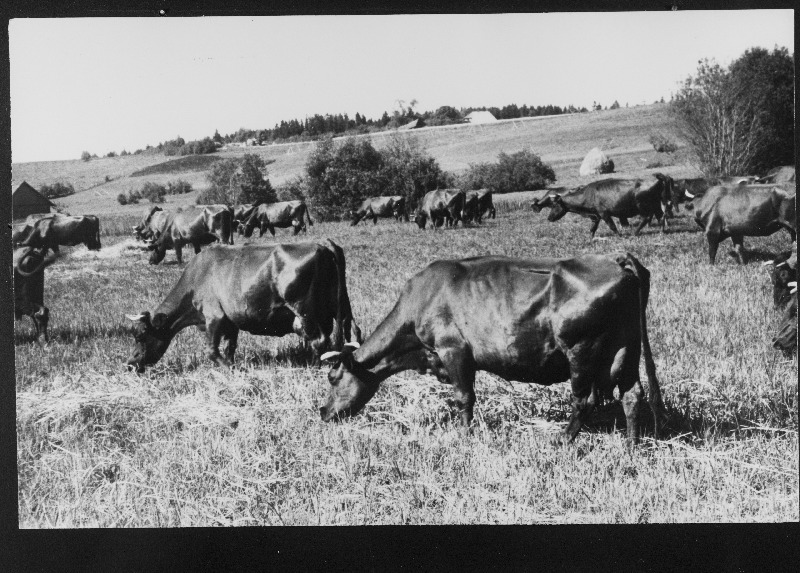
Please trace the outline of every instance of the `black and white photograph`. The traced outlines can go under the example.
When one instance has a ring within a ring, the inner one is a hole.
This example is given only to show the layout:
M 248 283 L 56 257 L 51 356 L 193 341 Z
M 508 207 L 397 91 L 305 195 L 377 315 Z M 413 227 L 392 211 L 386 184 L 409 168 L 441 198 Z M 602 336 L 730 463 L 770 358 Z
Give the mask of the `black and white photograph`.
M 14 316 L 7 324 L 14 375 L 18 529 L 65 529 L 313 526 L 795 523 L 799 522 L 794 10 L 785 9 L 663 11 L 546 13 L 12 18 L 8 21 L 11 169 L 8 261 Z

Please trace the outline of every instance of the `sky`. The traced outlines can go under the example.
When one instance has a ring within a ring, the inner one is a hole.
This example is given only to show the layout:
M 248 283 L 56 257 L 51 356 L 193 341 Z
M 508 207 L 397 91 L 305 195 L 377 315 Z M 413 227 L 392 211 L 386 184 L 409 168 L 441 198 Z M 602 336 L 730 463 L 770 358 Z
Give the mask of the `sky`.
M 318 114 L 358 113 L 374 119 L 416 99 L 420 113 L 443 106 L 570 105 L 590 107 L 592 103 L 634 105 L 671 97 L 704 57 L 726 66 L 751 47 L 794 47 L 794 22 L 792 10 L 447 15 L 13 19 L 9 25 L 12 162 L 78 159 L 83 151 L 104 155 L 110 151 L 130 151 L 180 136 L 187 141 L 238 130 L 271 128 L 281 121 Z

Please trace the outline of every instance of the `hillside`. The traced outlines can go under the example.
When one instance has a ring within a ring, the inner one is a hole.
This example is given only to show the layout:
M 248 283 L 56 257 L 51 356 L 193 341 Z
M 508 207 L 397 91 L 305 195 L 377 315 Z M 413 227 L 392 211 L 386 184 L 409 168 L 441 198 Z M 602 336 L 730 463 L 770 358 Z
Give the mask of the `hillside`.
M 615 162 L 617 172 L 629 176 L 658 171 L 677 176 L 697 175 L 697 171 L 688 162 L 683 148 L 672 157 L 655 153 L 648 141 L 650 134 L 661 131 L 680 143 L 669 118 L 665 104 L 644 106 L 587 113 L 501 121 L 495 124 L 447 126 L 399 133 L 409 137 L 416 137 L 437 160 L 444 169 L 458 173 L 468 168 L 471 163 L 496 161 L 499 152 L 513 153 L 528 146 L 554 167 L 559 185 L 570 186 L 579 184 L 578 168 L 585 154 L 593 147 L 600 146 Z M 56 202 L 70 213 L 138 213 L 147 210 L 148 203 L 122 207 L 115 199 L 119 193 L 140 187 L 147 181 L 163 183 L 180 178 L 190 182 L 197 191 L 207 186 L 206 171 L 192 171 L 150 174 L 132 177 L 134 173 L 171 159 L 162 155 L 132 155 L 124 157 L 100 158 L 87 162 L 76 160 L 12 164 L 12 190 L 24 180 L 36 187 L 59 180 L 72 183 L 79 192 Z M 313 142 L 225 150 L 214 155 L 221 158 L 241 156 L 245 153 L 255 153 L 267 160 L 270 180 L 275 186 L 303 173 L 308 155 L 314 146 Z M 181 205 L 194 203 L 196 192 L 168 199 L 170 204 Z M 377 148 L 383 147 L 390 134 L 383 132 L 360 137 L 371 137 Z M 666 165 L 648 170 L 647 165 L 658 158 Z

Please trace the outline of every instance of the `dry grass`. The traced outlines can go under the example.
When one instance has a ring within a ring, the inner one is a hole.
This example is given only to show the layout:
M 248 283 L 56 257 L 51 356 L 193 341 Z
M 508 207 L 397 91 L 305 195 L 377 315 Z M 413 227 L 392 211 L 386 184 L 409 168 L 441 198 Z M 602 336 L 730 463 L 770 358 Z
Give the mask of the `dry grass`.
M 15 325 L 20 526 L 25 527 L 68 527 L 293 524 L 696 522 L 798 521 L 797 360 L 775 353 L 768 343 L 779 317 L 771 306 L 768 278 L 759 264 L 740 267 L 725 256 L 715 268 L 706 264 L 702 237 L 687 219 L 679 220 L 668 235 L 649 227 L 640 238 L 615 238 L 602 226 L 596 242 L 589 241 L 588 220 L 570 216 L 552 225 L 540 214 L 510 208 L 480 227 L 422 233 L 414 225 L 389 222 L 352 228 L 345 223 L 316 223 L 307 239 L 333 238 L 345 248 L 354 314 L 368 334 L 392 307 L 405 280 L 433 259 L 495 253 L 523 256 L 563 255 L 624 249 L 635 251 L 653 274 L 649 327 L 660 380 L 670 414 L 671 434 L 659 443 L 649 441 L 632 453 L 624 447 L 624 417 L 618 402 L 601 409 L 571 447 L 554 448 L 547 439 L 565 423 L 569 406 L 568 384 L 548 388 L 509 382 L 479 373 L 475 428 L 466 434 L 453 421 L 450 388 L 410 372 L 389 379 L 360 416 L 341 424 L 322 424 L 316 410 L 328 390 L 324 371 L 310 368 L 295 336 L 278 339 L 241 335 L 237 369 L 232 373 L 211 366 L 202 356 L 202 335 L 193 328 L 181 333 L 160 363 L 141 378 L 125 371 L 123 366 L 133 342 L 123 314 L 156 307 L 182 272 L 169 254 L 165 264 L 152 268 L 127 239 L 107 239 L 97 256 L 77 247 L 47 271 L 46 303 L 51 309 L 52 341 L 45 350 L 29 343 L 33 331 L 28 322 Z M 746 242 L 760 259 L 788 246 L 785 234 Z M 280 241 L 297 240 L 278 230 Z

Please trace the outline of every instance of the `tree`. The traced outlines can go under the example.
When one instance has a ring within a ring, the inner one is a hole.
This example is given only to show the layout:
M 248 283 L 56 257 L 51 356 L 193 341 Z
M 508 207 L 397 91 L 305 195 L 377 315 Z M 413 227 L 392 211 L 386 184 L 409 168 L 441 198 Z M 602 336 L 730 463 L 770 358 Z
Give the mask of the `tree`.
M 380 195 L 403 195 L 406 199 L 406 204 L 409 209 L 414 209 L 425 193 L 440 187 L 445 188 L 454 185 L 454 178 L 441 169 L 435 158 L 428 154 L 415 137 L 409 137 L 396 133 L 390 136 L 386 146 L 380 152 L 382 159 L 379 176 L 382 186 Z
M 620 105 L 617 100 L 615 100 L 609 109 L 613 109 L 612 110 L 621 108 L 620 107 Z
M 732 82 L 751 98 L 754 106 L 758 109 L 760 123 L 766 134 L 766 139 L 753 158 L 752 167 L 754 173 L 764 173 L 772 167 L 794 163 L 794 60 L 786 48 L 775 47 L 772 52 L 762 48 L 751 48 L 729 66 Z
M 87 162 L 92 158 L 92 155 L 87 151 L 83 151 L 81 154 L 81 160 Z
M 268 174 L 264 160 L 256 154 L 246 154 L 240 158 L 228 159 L 215 162 L 213 167 L 207 178 L 211 186 L 197 196 L 197 204 L 210 203 L 221 203 L 229 205 L 254 202 L 259 199 L 268 202 L 277 202 L 277 196 L 267 177 Z
M 751 79 L 758 76 L 762 82 L 774 76 L 768 72 L 766 76 L 756 73 L 748 65 L 750 56 L 746 53 L 744 63 L 737 65 L 742 59 L 732 64 L 729 70 L 724 69 L 715 62 L 707 60 L 700 60 L 696 77 L 689 77 L 671 105 L 680 132 L 694 150 L 700 168 L 707 177 L 751 174 L 766 162 L 779 156 L 769 156 L 771 148 L 770 139 L 774 136 L 776 127 L 769 124 L 769 115 L 763 108 L 769 98 L 767 94 L 751 83 Z

